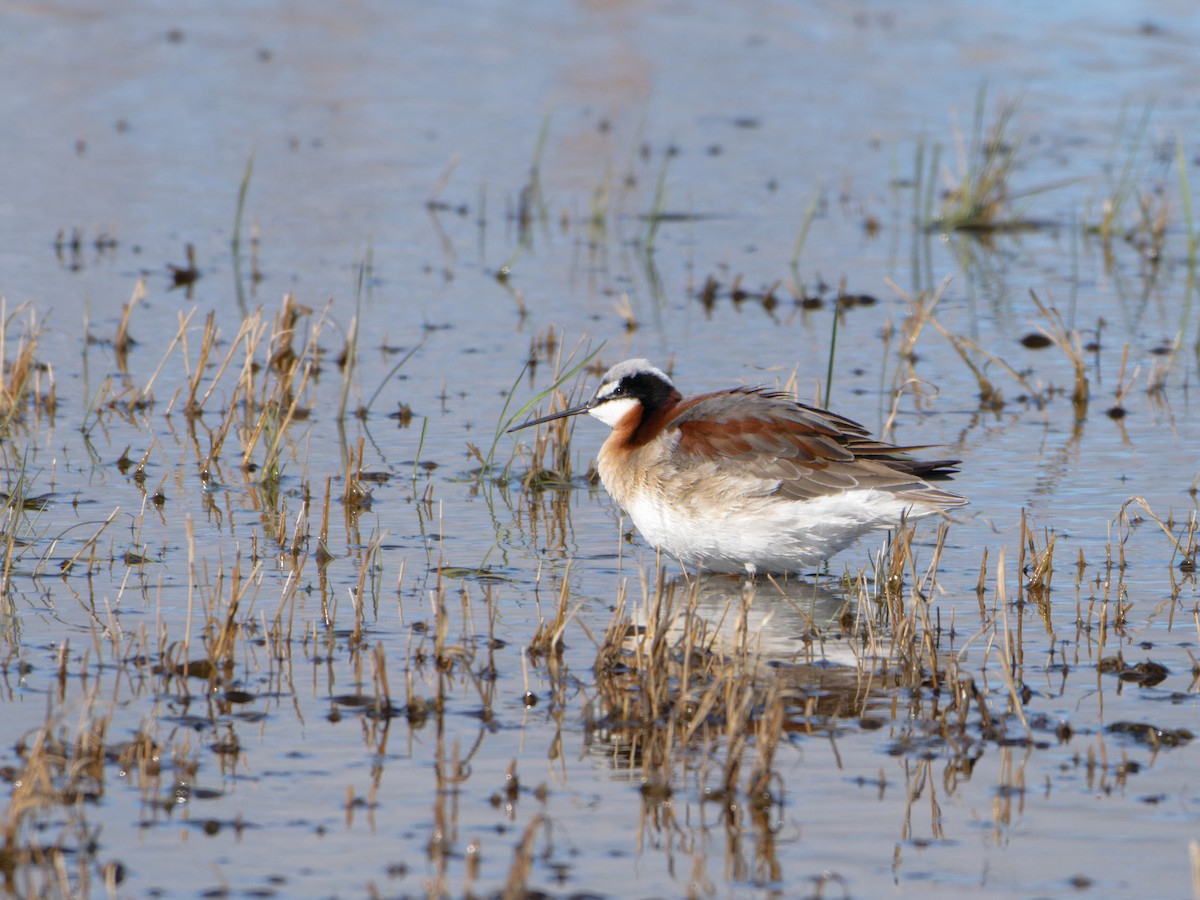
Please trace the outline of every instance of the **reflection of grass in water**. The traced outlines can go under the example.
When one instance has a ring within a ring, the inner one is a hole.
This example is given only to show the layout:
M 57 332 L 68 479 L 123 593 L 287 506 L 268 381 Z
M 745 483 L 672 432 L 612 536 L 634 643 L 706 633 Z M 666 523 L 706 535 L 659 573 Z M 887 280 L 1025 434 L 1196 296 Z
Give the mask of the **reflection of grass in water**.
M 90 811 L 102 803 L 112 781 L 120 788 L 131 784 L 151 801 L 169 809 L 178 801 L 170 795 L 174 785 L 186 785 L 192 780 L 197 763 L 186 750 L 167 757 L 156 736 L 157 726 L 138 731 L 131 740 L 121 741 L 109 737 L 110 714 L 89 712 L 73 731 L 64 721 L 67 716 L 51 711 L 42 727 L 22 737 L 17 746 L 18 765 L 12 773 L 12 790 L 0 824 L 0 874 L 6 894 L 17 896 L 90 896 L 107 888 L 110 896 L 124 879 L 123 865 L 115 860 L 103 861 L 100 856 L 99 829 L 90 824 Z M 88 710 L 100 703 L 98 686 L 86 697 Z M 67 683 L 66 653 L 59 661 L 60 683 Z

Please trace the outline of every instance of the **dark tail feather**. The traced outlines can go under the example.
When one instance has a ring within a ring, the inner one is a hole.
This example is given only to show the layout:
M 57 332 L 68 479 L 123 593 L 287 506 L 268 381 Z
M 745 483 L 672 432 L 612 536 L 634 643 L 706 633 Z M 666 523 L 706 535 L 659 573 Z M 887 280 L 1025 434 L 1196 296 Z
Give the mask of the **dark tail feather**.
M 961 461 L 956 459 L 947 459 L 943 460 L 896 460 L 896 467 L 904 471 L 926 480 L 947 480 L 959 471 L 957 467 Z

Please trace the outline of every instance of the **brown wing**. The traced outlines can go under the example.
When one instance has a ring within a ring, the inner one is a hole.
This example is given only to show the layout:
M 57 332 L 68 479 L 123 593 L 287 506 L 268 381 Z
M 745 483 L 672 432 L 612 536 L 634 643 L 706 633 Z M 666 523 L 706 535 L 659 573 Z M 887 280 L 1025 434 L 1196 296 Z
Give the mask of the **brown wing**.
M 967 502 L 963 498 L 928 484 L 925 479 L 947 478 L 957 460 L 919 461 L 906 455 L 920 447 L 899 447 L 874 440 L 863 426 L 842 416 L 796 402 L 787 395 L 751 388 L 739 388 L 696 397 L 681 404 L 668 427 L 679 432 L 675 450 L 681 465 L 706 465 L 738 474 L 752 473 L 767 482 L 767 492 L 801 501 L 853 489 L 874 489 L 930 504 L 952 506 Z

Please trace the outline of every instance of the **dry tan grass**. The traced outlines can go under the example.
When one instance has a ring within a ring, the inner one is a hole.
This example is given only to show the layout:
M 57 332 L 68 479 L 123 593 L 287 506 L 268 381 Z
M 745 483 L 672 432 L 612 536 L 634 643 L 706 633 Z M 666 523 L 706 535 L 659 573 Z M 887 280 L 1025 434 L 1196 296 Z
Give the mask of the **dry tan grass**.
M 36 354 L 43 326 L 38 321 L 33 308 L 23 307 L 9 315 L 6 301 L 0 299 L 0 434 L 6 432 L 30 410 L 52 414 L 57 406 L 56 391 L 51 373 L 37 362 Z M 15 347 L 10 346 L 14 341 L 17 316 L 27 311 L 28 317 L 19 334 L 15 334 Z

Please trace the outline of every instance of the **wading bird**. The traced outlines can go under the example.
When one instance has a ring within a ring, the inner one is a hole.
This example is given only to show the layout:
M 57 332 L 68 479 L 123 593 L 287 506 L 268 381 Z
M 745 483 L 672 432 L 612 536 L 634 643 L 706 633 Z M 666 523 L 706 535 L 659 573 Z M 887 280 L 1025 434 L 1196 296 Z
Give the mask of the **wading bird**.
M 583 404 L 514 426 L 511 431 L 586 412 L 613 429 L 599 452 L 599 473 L 605 489 L 623 507 L 649 543 L 691 567 L 714 572 L 785 573 L 803 571 L 851 545 L 864 534 L 965 504 L 968 500 L 929 482 L 944 479 L 956 471 L 957 460 L 920 461 L 907 455 L 921 447 L 899 447 L 874 440 L 862 426 L 840 415 L 800 403 L 789 395 L 759 388 L 737 387 L 684 399 L 666 374 L 643 359 L 631 359 L 609 368 L 592 398 Z

